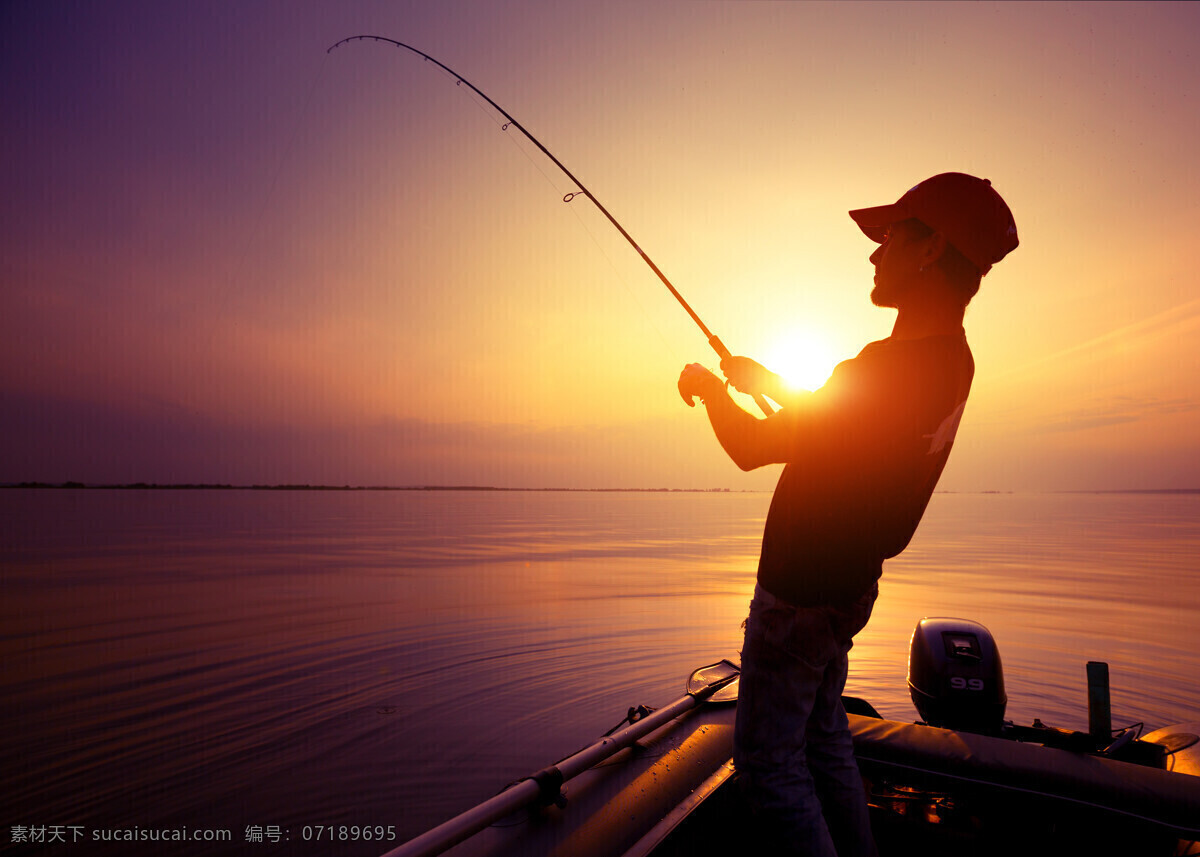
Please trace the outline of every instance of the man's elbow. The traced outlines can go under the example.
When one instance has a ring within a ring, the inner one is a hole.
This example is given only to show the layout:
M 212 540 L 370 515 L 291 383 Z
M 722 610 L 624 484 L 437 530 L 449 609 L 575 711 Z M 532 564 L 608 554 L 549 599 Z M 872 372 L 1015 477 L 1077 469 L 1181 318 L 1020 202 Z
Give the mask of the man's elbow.
M 744 472 L 750 472 L 769 463 L 757 455 L 751 450 L 738 450 L 737 452 L 729 451 L 730 457 L 738 468 Z
M 768 421 L 755 419 L 747 413 L 738 409 L 737 414 L 740 418 L 735 421 L 714 420 L 713 424 L 718 440 L 730 459 L 744 472 L 749 472 L 779 459 L 772 454 L 776 445 L 773 433 L 766 431 Z

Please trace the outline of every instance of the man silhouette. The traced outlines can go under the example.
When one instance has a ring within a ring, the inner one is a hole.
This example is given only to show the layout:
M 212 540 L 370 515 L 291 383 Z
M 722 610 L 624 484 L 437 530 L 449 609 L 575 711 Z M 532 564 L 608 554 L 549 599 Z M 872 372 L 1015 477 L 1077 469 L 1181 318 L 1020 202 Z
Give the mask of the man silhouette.
M 948 172 L 919 183 L 893 204 L 849 212 L 864 234 L 881 245 L 869 257 L 875 268 L 872 303 L 898 310 L 891 337 L 868 345 L 855 358 L 840 363 L 822 389 L 790 401 L 776 414 L 760 420 L 735 404 L 719 377 L 696 363 L 686 366 L 677 388 L 690 407 L 699 396 L 721 447 L 742 470 L 785 463 L 766 521 L 755 590 L 746 624 L 734 745 L 734 765 L 773 853 L 845 857 L 876 854 L 842 697 L 853 638 L 870 617 L 884 560 L 898 555 L 909 543 L 947 460 L 973 378 L 974 365 L 962 325 L 966 307 L 989 269 L 1019 244 L 1011 212 L 987 180 Z M 779 391 L 780 378 L 746 357 L 728 357 L 720 367 L 735 389 L 752 394 Z

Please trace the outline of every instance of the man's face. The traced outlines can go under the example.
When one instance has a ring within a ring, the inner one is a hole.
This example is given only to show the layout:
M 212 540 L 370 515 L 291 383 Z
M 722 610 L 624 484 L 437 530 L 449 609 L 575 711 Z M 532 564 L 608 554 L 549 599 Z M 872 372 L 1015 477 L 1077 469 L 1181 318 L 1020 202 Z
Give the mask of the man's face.
M 870 260 L 875 267 L 874 288 L 871 293 L 872 302 L 875 306 L 896 308 L 918 276 L 922 260 L 923 241 L 914 237 L 903 223 L 889 226 L 886 240 L 871 254 Z

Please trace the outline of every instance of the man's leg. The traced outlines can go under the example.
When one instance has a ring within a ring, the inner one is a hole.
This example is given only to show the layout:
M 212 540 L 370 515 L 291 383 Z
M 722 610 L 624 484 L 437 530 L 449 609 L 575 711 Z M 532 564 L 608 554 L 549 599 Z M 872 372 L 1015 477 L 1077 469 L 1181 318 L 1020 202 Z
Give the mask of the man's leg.
M 839 857 L 872 857 L 877 853 L 871 831 L 866 797 L 860 773 L 854 756 L 847 716 L 841 701 L 848 668 L 848 656 L 843 653 L 830 663 L 808 720 L 806 738 L 807 758 L 831 837 L 836 846 Z
M 807 758 L 823 808 L 825 819 L 840 857 L 871 857 L 878 853 L 871 832 L 865 791 L 855 757 L 846 713 L 841 700 L 848 672 L 848 655 L 853 637 L 868 621 L 877 593 L 877 586 L 846 610 L 829 609 L 831 627 L 841 646 L 840 652 L 828 665 L 823 683 L 818 690 L 807 725 Z
M 797 609 L 780 601 L 757 587 L 746 629 L 734 743 L 734 763 L 764 834 L 776 843 L 780 854 L 837 857 L 806 755 L 807 722 L 825 678 L 826 665 L 842 653 L 829 631 L 828 619 L 817 609 Z

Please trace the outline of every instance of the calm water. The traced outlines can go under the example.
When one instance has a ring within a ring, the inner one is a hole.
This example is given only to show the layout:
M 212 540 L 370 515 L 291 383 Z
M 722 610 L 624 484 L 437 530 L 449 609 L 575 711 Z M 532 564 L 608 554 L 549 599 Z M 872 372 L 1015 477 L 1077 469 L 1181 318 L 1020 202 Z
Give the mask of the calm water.
M 400 842 L 599 736 L 635 704 L 662 705 L 677 697 L 691 668 L 737 653 L 769 494 L 445 492 L 47 491 L 0 490 L 3 664 L 0 851 L 43 854 L 378 854 L 395 844 L 305 844 L 303 830 L 320 825 L 393 826 Z M 995 634 L 1002 654 L 1012 720 L 1086 729 L 1085 661 L 1110 662 L 1114 726 L 1142 720 L 1151 728 L 1200 719 L 1200 495 L 938 495 L 908 552 L 886 565 L 876 614 L 854 646 L 849 692 L 870 699 L 887 718 L 916 720 L 904 683 L 909 635 L 923 616 L 955 616 L 980 621 Z M 230 829 L 234 845 L 135 842 L 107 848 L 91 841 L 95 830 L 179 827 Z M 77 826 L 85 842 L 14 847 L 13 826 Z M 268 835 L 265 842 L 246 843 L 246 829 L 257 825 Z M 270 825 L 290 838 L 273 844 Z

